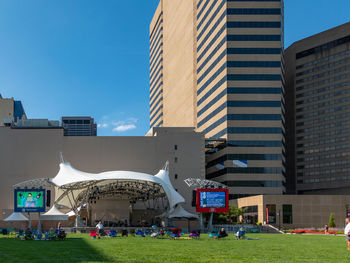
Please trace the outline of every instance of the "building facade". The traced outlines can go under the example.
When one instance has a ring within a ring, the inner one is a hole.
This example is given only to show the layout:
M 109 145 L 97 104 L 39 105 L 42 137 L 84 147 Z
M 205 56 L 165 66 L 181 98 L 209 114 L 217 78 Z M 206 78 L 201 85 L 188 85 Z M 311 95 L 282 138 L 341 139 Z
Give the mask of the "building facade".
M 97 136 L 97 126 L 93 118 L 89 117 L 62 117 L 62 125 L 64 129 L 64 136 Z
M 14 100 L 14 98 L 3 98 L 0 93 L 0 126 L 4 126 L 5 124 L 10 125 L 19 121 L 19 120 L 26 119 L 26 115 L 21 101 Z
M 162 77 L 162 106 L 154 105 L 154 77 L 151 69 L 151 127 L 157 124 L 165 126 L 191 126 L 204 133 L 206 138 L 215 140 L 220 139 L 221 145 L 207 152 L 206 165 L 206 177 L 228 185 L 231 192 L 231 199 L 242 196 L 258 194 L 281 194 L 285 192 L 284 125 L 284 97 L 283 46 L 283 1 L 277 0 L 238 1 L 234 0 L 213 0 L 181 1 L 161 0 L 150 26 L 151 38 L 151 68 L 154 63 L 153 56 L 154 32 L 161 27 L 162 49 L 159 53 L 162 60 L 162 67 L 160 73 Z M 162 124 L 154 119 L 155 114 L 162 114 Z M 161 107 L 162 113 L 156 113 L 155 107 Z
M 265 196 L 261 195 L 237 199 L 237 204 L 239 208 L 247 208 L 247 213 L 243 216 L 247 219 L 251 220 L 253 222 L 268 223 L 280 228 L 288 229 L 297 228 L 318 228 L 323 230 L 325 225 L 329 223 L 330 214 L 333 213 L 335 218 L 336 227 L 341 229 L 344 227 L 345 219 L 350 213 L 350 195 L 293 195 Z
M 204 136 L 200 133 L 195 132 L 193 128 L 154 128 L 149 136 L 87 136 L 83 137 L 73 136 L 63 136 L 64 131 L 61 127 L 56 129 L 38 128 L 22 128 L 0 127 L 0 178 L 1 182 L 0 189 L 0 227 L 3 222 L 1 221 L 13 212 L 13 186 L 18 183 L 38 178 L 52 178 L 56 176 L 59 170 L 60 158 L 58 153 L 62 152 L 64 159 L 77 169 L 90 173 L 98 173 L 108 171 L 132 171 L 156 175 L 169 160 L 169 175 L 171 183 L 178 192 L 183 196 L 186 201 L 182 206 L 188 211 L 194 214 L 195 210 L 193 203 L 193 190 L 183 181 L 188 178 L 197 178 L 204 179 Z M 114 207 L 118 210 L 119 201 L 114 199 Z M 124 200 L 123 209 L 131 204 Z
M 294 178 L 294 183 L 297 193 L 302 194 L 348 194 L 350 189 L 350 163 L 349 159 L 350 147 L 348 143 L 350 136 L 350 48 L 350 22 L 299 41 L 290 46 L 285 52 L 286 70 L 287 115 L 287 124 L 288 151 L 287 158 L 290 178 Z

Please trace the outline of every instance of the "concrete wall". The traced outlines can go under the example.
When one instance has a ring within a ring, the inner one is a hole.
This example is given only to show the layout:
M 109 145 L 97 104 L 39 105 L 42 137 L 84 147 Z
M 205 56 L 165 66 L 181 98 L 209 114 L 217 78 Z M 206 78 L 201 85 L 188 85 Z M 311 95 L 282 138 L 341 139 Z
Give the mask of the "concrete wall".
M 11 119 L 13 122 L 14 118 L 14 99 L 12 98 L 1 98 L 0 96 L 0 126 L 2 126 L 4 125 L 3 120 L 6 119 Z
M 167 160 L 169 161 L 170 179 L 173 185 L 186 200 L 184 208 L 193 213 L 195 209 L 191 206 L 192 198 L 192 190 L 185 184 L 183 180 L 190 177 L 204 178 L 204 138 L 202 134 L 196 133 L 190 128 L 154 128 L 153 136 L 137 137 L 71 137 L 63 136 L 63 129 L 12 129 L 8 127 L 0 127 L 0 209 L 0 220 L 13 210 L 13 185 L 20 182 L 36 178 L 52 178 L 59 172 L 59 153 L 62 152 L 65 159 L 75 168 L 84 171 L 94 173 L 113 170 L 127 170 L 155 174 L 162 168 Z M 174 178 L 177 173 L 177 179 Z

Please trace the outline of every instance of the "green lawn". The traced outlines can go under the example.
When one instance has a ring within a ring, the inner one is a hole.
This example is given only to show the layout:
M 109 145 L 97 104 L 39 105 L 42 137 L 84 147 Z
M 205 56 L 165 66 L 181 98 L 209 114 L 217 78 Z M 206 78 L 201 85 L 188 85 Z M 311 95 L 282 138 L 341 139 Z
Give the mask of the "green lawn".
M 77 235 L 69 234 L 67 241 L 23 241 L 12 238 L 0 238 L 0 262 L 21 262 L 58 262 L 62 263 L 69 262 L 247 262 L 251 263 L 258 262 L 267 262 L 271 263 L 278 262 L 338 262 L 350 262 L 350 251 L 346 250 L 345 238 L 340 236 L 288 235 L 266 234 L 248 234 L 249 237 L 259 238 L 259 240 L 234 240 L 232 233 L 228 239 L 220 240 L 209 239 L 207 235 L 202 235 L 201 240 L 180 240 L 158 239 L 135 237 L 94 240 L 90 239 L 87 234 Z

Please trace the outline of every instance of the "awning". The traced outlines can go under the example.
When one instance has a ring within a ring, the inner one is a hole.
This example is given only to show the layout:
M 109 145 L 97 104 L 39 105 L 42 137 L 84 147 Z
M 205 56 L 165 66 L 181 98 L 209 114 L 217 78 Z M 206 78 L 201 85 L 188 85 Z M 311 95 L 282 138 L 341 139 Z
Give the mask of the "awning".
M 3 220 L 4 221 L 28 221 L 28 218 L 23 215 L 22 213 L 18 212 L 13 212 L 10 216 Z
M 158 216 L 159 217 L 164 217 L 176 219 L 177 218 L 197 219 L 199 218 L 198 215 L 187 212 L 182 206 L 183 205 L 179 205 L 181 204 L 177 205 L 175 209 L 169 212 L 164 213 Z
M 54 204 L 51 209 L 44 214 L 40 216 L 40 220 L 55 221 L 64 221 L 68 220 L 68 215 L 65 214 L 58 210 L 56 206 Z

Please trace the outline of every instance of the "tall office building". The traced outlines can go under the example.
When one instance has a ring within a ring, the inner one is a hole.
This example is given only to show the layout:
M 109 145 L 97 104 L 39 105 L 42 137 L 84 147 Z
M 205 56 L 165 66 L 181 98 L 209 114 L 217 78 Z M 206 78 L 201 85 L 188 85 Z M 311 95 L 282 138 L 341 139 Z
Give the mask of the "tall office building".
M 286 117 L 288 125 L 286 129 L 288 150 L 287 157 L 289 178 L 296 178 L 294 185 L 298 193 L 311 194 L 348 194 L 350 189 L 350 158 L 350 118 L 350 23 L 342 25 L 299 41 L 290 46 L 285 52 L 286 70 L 286 78 L 287 110 Z
M 215 147 L 207 153 L 206 177 L 224 183 L 230 187 L 231 198 L 256 194 L 281 194 L 285 191 L 284 184 L 284 114 L 283 61 L 282 57 L 283 47 L 283 0 L 195 0 L 161 0 L 150 26 L 150 112 L 151 126 L 192 126 L 205 135 Z
M 64 129 L 64 136 L 97 136 L 97 126 L 93 118 L 89 117 L 62 117 L 62 125 Z

